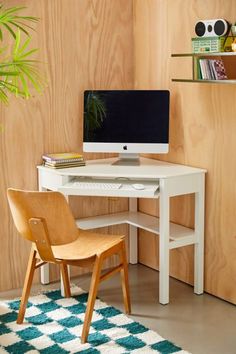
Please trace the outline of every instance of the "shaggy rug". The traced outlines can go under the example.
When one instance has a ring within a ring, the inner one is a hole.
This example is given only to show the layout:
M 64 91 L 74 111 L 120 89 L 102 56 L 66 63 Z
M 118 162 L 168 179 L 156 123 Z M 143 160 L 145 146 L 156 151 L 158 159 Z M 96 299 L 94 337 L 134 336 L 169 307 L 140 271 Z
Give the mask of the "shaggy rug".
M 188 353 L 156 333 L 137 322 L 134 321 L 117 309 L 97 299 L 96 302 L 87 343 L 82 345 L 80 341 L 87 299 L 88 294 L 77 288 L 76 291 L 77 294 L 70 298 L 63 298 L 59 290 L 50 291 L 42 294 L 30 297 L 27 309 L 24 323 L 17 326 L 16 321 L 19 304 L 19 300 L 5 301 L 0 301 L 0 353 L 25 354 L 23 353 L 34 354 L 40 353 L 45 354 L 63 354 L 70 353 L 97 354 L 101 353 L 118 354 L 158 353 L 165 354 L 173 353 L 184 354 Z

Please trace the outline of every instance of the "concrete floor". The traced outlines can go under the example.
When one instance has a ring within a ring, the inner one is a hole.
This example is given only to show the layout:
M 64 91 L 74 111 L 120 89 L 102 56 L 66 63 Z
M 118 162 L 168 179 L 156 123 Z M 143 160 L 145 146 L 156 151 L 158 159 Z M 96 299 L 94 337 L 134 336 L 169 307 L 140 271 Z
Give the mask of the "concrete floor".
M 201 295 L 194 295 L 192 287 L 174 279 L 170 279 L 170 304 L 161 306 L 158 302 L 158 272 L 141 265 L 129 265 L 132 312 L 131 317 L 151 329 L 157 332 L 163 337 L 171 341 L 194 354 L 236 354 L 236 307 L 233 305 L 207 294 Z M 123 306 L 119 275 L 117 275 L 101 284 L 98 295 L 101 300 L 122 310 Z M 90 276 L 84 275 L 78 278 L 75 278 L 71 281 L 83 289 L 88 290 L 89 286 Z M 12 298 L 20 295 L 20 290 L 9 291 L 11 292 L 0 293 L 0 298 Z M 54 288 L 58 287 L 58 283 L 47 286 L 33 286 L 32 293 L 36 292 L 40 289 Z

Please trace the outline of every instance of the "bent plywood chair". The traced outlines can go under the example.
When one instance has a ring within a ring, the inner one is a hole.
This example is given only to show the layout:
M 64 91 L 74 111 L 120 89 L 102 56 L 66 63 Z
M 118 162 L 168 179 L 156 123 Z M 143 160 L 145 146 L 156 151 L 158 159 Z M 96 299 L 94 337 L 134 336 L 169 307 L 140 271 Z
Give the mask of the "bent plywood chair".
M 32 242 L 32 247 L 28 263 L 17 321 L 18 325 L 22 323 L 24 319 L 26 308 L 35 269 L 46 263 L 54 263 L 60 265 L 66 298 L 71 296 L 67 265 L 86 267 L 92 264 L 93 268 L 92 276 L 84 322 L 81 339 L 82 344 L 86 342 L 88 335 L 95 301 L 99 283 L 118 272 L 121 273 L 123 297 L 126 313 L 130 313 L 130 300 L 128 284 L 128 274 L 124 236 L 101 234 L 78 229 L 68 204 L 64 196 L 58 192 L 44 192 L 24 191 L 13 189 L 8 189 L 8 200 L 15 225 L 19 233 L 25 238 Z M 104 260 L 115 254 L 119 254 L 120 258 L 120 264 L 104 274 L 101 274 L 102 265 Z

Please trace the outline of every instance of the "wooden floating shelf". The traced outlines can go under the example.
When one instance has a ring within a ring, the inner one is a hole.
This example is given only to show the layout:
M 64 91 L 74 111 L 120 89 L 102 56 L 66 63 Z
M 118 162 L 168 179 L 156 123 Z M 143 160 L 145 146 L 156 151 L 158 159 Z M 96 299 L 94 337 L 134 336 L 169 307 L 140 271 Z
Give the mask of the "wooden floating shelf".
M 207 52 L 203 52 L 201 53 L 179 53 L 171 54 L 171 57 L 198 57 L 215 56 L 236 56 L 236 52 L 210 52 L 212 53 Z
M 236 79 L 220 80 L 204 80 L 198 79 L 200 80 L 186 79 L 172 79 L 173 82 L 181 82 L 196 83 L 213 84 L 236 84 Z
M 231 57 L 236 56 L 236 52 L 210 52 L 212 53 L 206 52 L 202 52 L 204 53 L 176 53 L 171 55 L 171 57 L 188 57 L 192 58 L 193 62 L 193 77 L 195 77 L 195 61 L 201 58 L 213 57 L 217 56 L 222 57 Z M 179 82 L 194 83 L 215 84 L 236 84 L 236 79 L 217 80 L 197 79 L 178 79 L 174 78 L 176 79 L 172 79 L 172 82 Z

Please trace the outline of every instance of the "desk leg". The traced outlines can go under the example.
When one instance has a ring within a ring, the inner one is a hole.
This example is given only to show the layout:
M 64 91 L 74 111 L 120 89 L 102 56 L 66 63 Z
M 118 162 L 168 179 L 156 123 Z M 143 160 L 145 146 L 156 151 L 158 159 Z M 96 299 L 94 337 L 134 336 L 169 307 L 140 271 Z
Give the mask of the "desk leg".
M 199 192 L 195 194 L 195 232 L 196 242 L 194 246 L 194 293 L 198 294 L 202 294 L 204 290 L 204 198 L 204 184 L 205 186 L 204 179 L 205 175 L 198 177 L 201 178 L 201 187 Z
M 46 264 L 41 266 L 40 269 L 40 278 L 41 284 L 45 285 L 50 283 L 49 268 L 49 263 Z M 38 183 L 39 187 L 39 191 L 47 191 L 47 189 L 43 187 L 42 187 L 40 179 L 40 173 L 39 175 L 39 179 Z
M 163 182 L 162 191 L 160 198 L 160 232 L 159 255 L 159 301 L 161 304 L 165 304 L 169 303 L 169 196 L 166 196 L 164 190 L 165 190 L 164 181 Z
M 61 296 L 65 297 L 65 292 L 63 279 L 62 274 L 60 271 L 60 276 L 61 292 Z M 67 265 L 68 275 L 69 281 L 70 283 L 70 266 Z M 69 202 L 69 196 L 65 195 L 64 195 L 67 201 L 68 204 Z
M 49 263 L 46 264 L 41 266 L 40 269 L 40 276 L 41 284 L 45 285 L 50 283 L 49 272 Z
M 130 225 L 129 226 L 129 263 L 133 264 L 137 264 L 138 262 L 138 252 L 137 233 L 137 227 Z M 137 212 L 137 198 L 129 198 L 129 211 L 132 212 Z

